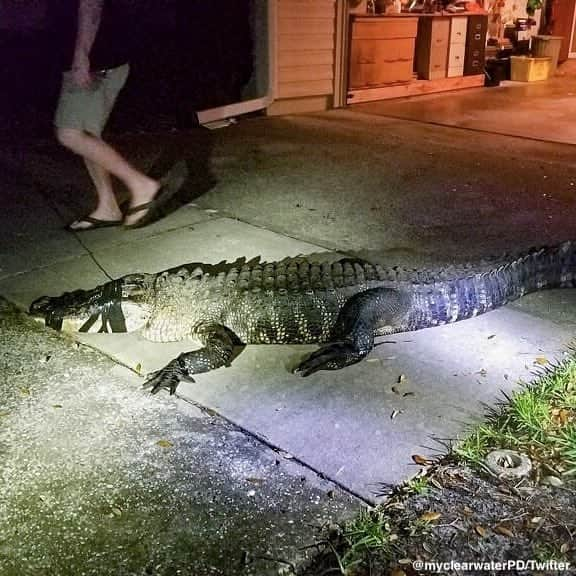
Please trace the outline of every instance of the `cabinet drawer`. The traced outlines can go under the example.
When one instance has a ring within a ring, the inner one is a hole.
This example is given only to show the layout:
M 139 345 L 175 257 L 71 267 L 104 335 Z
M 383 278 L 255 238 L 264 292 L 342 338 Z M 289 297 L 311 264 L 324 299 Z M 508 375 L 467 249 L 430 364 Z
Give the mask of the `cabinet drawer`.
M 449 53 L 448 62 L 448 68 L 464 66 L 465 56 L 465 51 L 466 47 L 465 44 L 451 44 Z
M 464 66 L 462 65 L 463 66 L 449 67 L 448 70 L 447 77 L 456 77 L 463 76 L 464 74 Z
M 373 87 L 391 84 L 408 82 L 412 79 L 413 67 L 413 59 L 407 60 L 399 60 L 395 62 L 356 64 L 350 71 L 349 88 L 354 89 L 366 87 Z
M 468 17 L 454 17 L 451 19 L 450 36 L 450 44 L 459 43 L 465 44 L 466 40 L 468 21 Z
M 392 39 L 360 40 L 352 42 L 351 51 L 351 65 L 384 62 L 390 62 L 402 59 L 407 59 L 412 60 L 414 53 L 414 39 L 407 38 L 405 39 Z
M 434 18 L 432 22 L 431 37 L 431 50 L 434 51 L 435 47 L 447 45 L 449 43 L 450 33 L 450 18 Z
M 352 40 L 361 39 L 384 39 L 407 38 L 416 38 L 418 18 L 388 19 L 383 18 L 381 19 L 373 19 L 365 21 L 354 21 L 352 25 Z

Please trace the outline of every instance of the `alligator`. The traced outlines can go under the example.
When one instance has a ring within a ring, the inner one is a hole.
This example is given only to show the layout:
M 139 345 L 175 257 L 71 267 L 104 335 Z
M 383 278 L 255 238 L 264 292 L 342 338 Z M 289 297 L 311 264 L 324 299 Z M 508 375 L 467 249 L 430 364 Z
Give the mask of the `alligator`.
M 143 385 L 155 393 L 164 388 L 174 394 L 181 380 L 195 381 L 192 376 L 228 365 L 245 344 L 299 344 L 318 343 L 323 344 L 293 371 L 304 377 L 320 370 L 337 370 L 360 362 L 375 347 L 375 337 L 428 328 L 471 318 L 499 307 L 530 292 L 547 288 L 576 287 L 576 242 L 568 241 L 553 247 L 532 249 L 516 258 L 501 258 L 487 265 L 424 271 L 387 268 L 358 259 L 346 258 L 330 263 L 316 263 L 303 256 L 275 262 L 240 259 L 232 263 L 184 265 L 154 274 L 130 274 L 89 290 L 78 290 L 55 297 L 42 297 L 31 304 L 30 313 L 54 329 L 72 331 L 125 332 L 141 330 L 143 337 L 156 343 L 192 339 L 199 342 L 199 348 L 181 354 L 160 370 L 151 374 Z

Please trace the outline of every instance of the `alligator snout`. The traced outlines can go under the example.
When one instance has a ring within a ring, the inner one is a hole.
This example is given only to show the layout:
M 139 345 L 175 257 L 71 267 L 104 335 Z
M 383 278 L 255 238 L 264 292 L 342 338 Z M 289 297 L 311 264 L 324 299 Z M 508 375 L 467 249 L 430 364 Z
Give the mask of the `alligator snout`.
M 33 316 L 44 316 L 52 309 L 51 303 L 53 299 L 47 296 L 44 296 L 34 301 L 30 306 L 29 310 L 29 314 Z

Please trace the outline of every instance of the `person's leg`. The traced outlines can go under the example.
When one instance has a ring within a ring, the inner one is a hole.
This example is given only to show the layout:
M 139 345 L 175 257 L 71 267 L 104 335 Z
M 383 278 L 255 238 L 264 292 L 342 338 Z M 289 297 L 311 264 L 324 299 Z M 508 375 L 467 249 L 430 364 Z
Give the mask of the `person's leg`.
M 104 220 L 119 220 L 120 211 L 112 189 L 111 174 L 119 178 L 126 186 L 131 196 L 130 206 L 134 207 L 151 201 L 159 188 L 159 182 L 138 171 L 112 147 L 99 137 L 106 123 L 118 95 L 125 83 L 129 72 L 129 67 L 125 65 L 95 77 L 94 85 L 86 89 L 80 89 L 71 84 L 69 77 L 65 77 L 59 104 L 55 117 L 56 135 L 60 143 L 84 159 L 97 192 L 97 206 L 89 216 Z M 139 212 L 126 217 L 126 224 L 131 224 L 141 218 L 146 212 Z M 90 227 L 86 224 L 75 226 L 73 228 Z
M 118 222 L 122 220 L 122 214 L 119 208 L 113 188 L 112 181 L 109 173 L 97 164 L 85 159 L 84 161 L 89 174 L 97 193 L 97 204 L 94 210 L 87 216 L 98 220 Z M 93 227 L 93 225 L 83 217 L 70 224 L 69 228 L 73 230 L 79 230 Z
M 97 218 L 114 220 L 120 217 L 120 211 L 110 183 L 110 174 L 114 175 L 125 184 L 131 195 L 130 206 L 135 206 L 146 203 L 152 200 L 159 188 L 159 183 L 155 180 L 138 171 L 111 146 L 102 140 L 83 131 L 69 128 L 57 128 L 57 138 L 61 144 L 83 158 L 86 163 L 95 186 L 98 197 L 98 204 L 91 216 Z M 126 217 L 126 224 L 130 224 L 141 218 L 143 214 L 137 214 Z

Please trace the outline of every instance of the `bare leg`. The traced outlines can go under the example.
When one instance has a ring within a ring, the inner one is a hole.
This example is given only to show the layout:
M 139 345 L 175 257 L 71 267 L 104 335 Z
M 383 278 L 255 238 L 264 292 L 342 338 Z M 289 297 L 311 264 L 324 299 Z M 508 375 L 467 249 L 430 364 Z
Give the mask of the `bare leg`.
M 135 168 L 108 144 L 101 139 L 79 130 L 66 128 L 61 128 L 56 131 L 59 142 L 75 153 L 83 157 L 96 187 L 98 195 L 98 205 L 92 216 L 103 217 L 107 209 L 119 210 L 116 200 L 113 194 L 110 178 L 110 173 L 120 179 L 127 187 L 131 196 L 131 207 L 151 201 L 160 187 L 159 183 L 140 172 Z M 139 213 L 126 218 L 125 224 L 130 224 L 140 219 L 144 213 Z
M 90 160 L 84 159 L 85 164 L 97 192 L 97 204 L 95 210 L 89 214 L 90 217 L 106 221 L 117 221 L 122 220 L 122 214 L 118 205 L 114 191 L 110 174 L 100 166 Z M 81 219 L 69 225 L 71 229 L 76 230 L 92 227 Z

